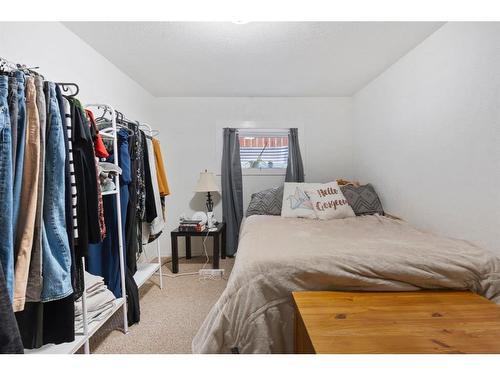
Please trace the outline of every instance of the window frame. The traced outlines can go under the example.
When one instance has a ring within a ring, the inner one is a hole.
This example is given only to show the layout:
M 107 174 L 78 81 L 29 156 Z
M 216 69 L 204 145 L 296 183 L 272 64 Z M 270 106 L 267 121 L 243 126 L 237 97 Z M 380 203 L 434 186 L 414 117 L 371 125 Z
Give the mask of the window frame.
M 212 167 L 217 176 L 221 176 L 221 168 L 223 145 L 223 128 L 246 129 L 278 129 L 280 130 L 293 128 L 297 128 L 299 132 L 299 143 L 302 156 L 307 155 L 308 149 L 306 142 L 307 133 L 304 124 L 296 120 L 276 121 L 258 120 L 223 119 L 219 120 L 216 120 L 215 125 L 214 142 L 215 146 Z M 286 169 L 280 170 L 276 169 L 260 170 L 242 169 L 242 177 L 248 176 L 250 178 L 264 178 L 267 176 L 279 176 L 286 177 Z

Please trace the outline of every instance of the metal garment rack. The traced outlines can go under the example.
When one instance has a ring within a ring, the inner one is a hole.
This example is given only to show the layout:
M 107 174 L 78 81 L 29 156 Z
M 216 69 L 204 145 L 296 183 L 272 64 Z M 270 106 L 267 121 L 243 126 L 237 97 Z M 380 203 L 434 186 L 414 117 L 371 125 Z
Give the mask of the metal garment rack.
M 90 354 L 90 347 L 89 342 L 91 337 L 121 308 L 123 309 L 123 331 L 126 335 L 129 331 L 128 327 L 126 294 L 125 277 L 125 251 L 123 243 L 123 239 L 121 207 L 120 185 L 119 176 L 115 177 L 115 190 L 103 192 L 102 196 L 115 195 L 117 210 L 119 259 L 122 297 L 115 300 L 113 308 L 109 315 L 104 319 L 100 321 L 89 323 L 88 318 L 86 287 L 82 296 L 82 305 L 83 333 L 76 333 L 74 341 L 57 345 L 51 344 L 45 345 L 38 349 L 24 350 L 28 354 L 69 354 L 76 353 L 79 349 L 83 348 L 85 354 Z M 148 262 L 138 263 L 138 269 L 134 276 L 137 286 L 140 287 L 157 272 L 159 273 L 160 289 L 163 289 L 163 282 L 160 245 L 159 236 L 155 239 L 158 259 L 158 262 Z M 86 104 L 85 108 L 104 111 L 104 115 L 109 114 L 112 119 L 108 122 L 111 124 L 110 131 L 100 133 L 108 139 L 112 139 L 113 145 L 114 164 L 118 166 L 119 162 L 118 142 L 117 133 L 116 111 L 112 106 L 105 104 Z M 151 136 L 155 133 L 149 124 L 139 124 Z M 64 87 L 77 86 L 73 84 L 65 83 L 61 83 Z M 83 266 L 85 269 L 85 258 L 82 258 L 83 262 Z
M 110 195 L 115 195 L 117 210 L 118 236 L 119 258 L 122 297 L 114 300 L 114 304 L 112 310 L 106 318 L 89 324 L 88 317 L 86 290 L 86 285 L 82 296 L 82 306 L 83 334 L 79 333 L 75 333 L 75 340 L 71 342 L 59 344 L 48 344 L 37 349 L 25 350 L 25 354 L 71 354 L 75 353 L 83 346 L 85 354 L 90 354 L 89 340 L 103 325 L 107 321 L 121 308 L 123 309 L 123 332 L 127 335 L 129 331 L 127 315 L 127 307 L 125 277 L 125 262 L 123 240 L 121 207 L 120 202 L 120 186 L 119 175 L 115 179 L 115 190 L 103 192 L 103 196 Z M 107 133 L 106 136 L 113 139 L 113 144 L 114 164 L 118 166 L 118 146 L 117 135 L 116 112 L 112 106 L 104 104 L 88 104 L 84 108 L 96 108 L 111 114 L 112 118 L 111 123 L 112 133 Z M 83 266 L 85 269 L 85 258 L 82 258 L 83 262 Z M 73 84 L 61 84 L 68 86 Z
M 156 242 L 157 258 L 157 263 L 153 263 L 147 262 L 137 264 L 137 271 L 134 277 L 138 287 L 140 288 L 144 283 L 147 280 L 154 274 L 158 272 L 159 278 L 160 289 L 163 289 L 163 283 L 162 266 L 161 259 L 160 240 L 161 234 L 153 241 Z M 140 123 L 139 127 L 143 127 L 145 131 L 147 131 L 149 136 L 153 137 L 153 129 L 149 124 L 145 123 Z
M 118 237 L 119 262 L 120 266 L 120 273 L 123 304 L 122 306 L 123 310 L 123 332 L 127 335 L 129 331 L 127 315 L 126 285 L 125 276 L 125 260 L 123 241 L 123 228 L 121 207 L 120 184 L 119 176 L 116 176 L 114 181 L 115 185 L 115 190 L 108 192 L 105 195 L 115 194 L 117 211 Z M 117 133 L 116 114 L 115 110 L 112 106 L 105 104 L 88 104 L 84 107 L 88 109 L 96 108 L 99 110 L 103 110 L 110 113 L 111 117 L 111 124 L 113 140 L 113 162 L 118 168 L 119 164 L 118 140 Z M 88 341 L 92 335 L 87 334 L 86 348 L 88 345 Z M 84 305 L 82 311 L 86 311 L 86 305 Z M 88 323 L 84 321 L 84 328 Z M 109 314 L 108 319 L 113 315 L 114 314 Z

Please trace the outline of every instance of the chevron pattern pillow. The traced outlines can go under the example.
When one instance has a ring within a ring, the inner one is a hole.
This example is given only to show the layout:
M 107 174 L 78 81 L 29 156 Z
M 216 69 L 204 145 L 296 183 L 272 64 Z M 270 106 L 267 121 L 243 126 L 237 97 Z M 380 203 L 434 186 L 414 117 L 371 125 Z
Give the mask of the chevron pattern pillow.
M 340 186 L 342 192 L 350 205 L 357 216 L 377 214 L 384 215 L 382 204 L 375 190 L 371 184 L 367 184 L 358 187 L 350 185 L 346 185 Z
M 268 189 L 252 194 L 250 203 L 247 210 L 246 215 L 248 217 L 252 215 L 281 215 L 283 195 L 283 186 Z

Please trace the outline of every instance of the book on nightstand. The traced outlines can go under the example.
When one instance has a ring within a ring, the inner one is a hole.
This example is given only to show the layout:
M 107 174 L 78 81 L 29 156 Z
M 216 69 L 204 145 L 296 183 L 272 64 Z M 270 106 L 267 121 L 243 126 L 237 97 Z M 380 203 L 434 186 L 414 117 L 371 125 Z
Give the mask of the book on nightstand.
M 179 231 L 186 232 L 192 231 L 197 232 L 201 232 L 205 230 L 206 228 L 205 224 L 200 221 L 192 220 L 182 220 L 179 225 Z

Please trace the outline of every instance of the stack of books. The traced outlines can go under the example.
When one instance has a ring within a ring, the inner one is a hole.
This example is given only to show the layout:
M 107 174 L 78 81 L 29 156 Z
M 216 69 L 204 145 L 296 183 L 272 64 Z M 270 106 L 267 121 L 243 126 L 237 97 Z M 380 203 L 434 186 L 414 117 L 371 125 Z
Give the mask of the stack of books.
M 181 220 L 181 221 L 179 225 L 179 231 L 186 232 L 201 232 L 205 230 L 206 229 L 206 225 L 200 221 L 198 220 Z

